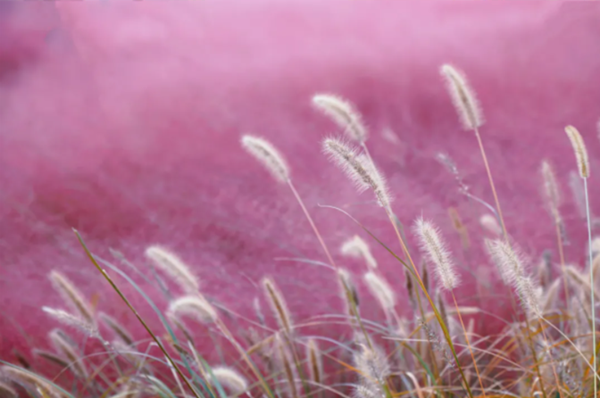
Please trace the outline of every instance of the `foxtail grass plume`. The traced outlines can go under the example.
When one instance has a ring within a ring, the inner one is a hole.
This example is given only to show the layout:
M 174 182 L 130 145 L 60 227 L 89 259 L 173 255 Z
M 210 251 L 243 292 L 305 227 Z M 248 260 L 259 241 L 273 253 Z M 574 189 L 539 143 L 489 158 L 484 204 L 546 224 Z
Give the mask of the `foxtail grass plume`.
M 574 151 L 576 158 L 579 174 L 581 178 L 588 178 L 590 170 L 589 169 L 589 164 L 587 150 L 584 142 L 579 132 L 575 127 L 571 126 L 565 127 L 565 131 L 570 141 Z
M 233 369 L 225 366 L 218 367 L 211 368 L 212 374 L 217 382 L 230 391 L 233 395 L 239 395 L 245 392 L 248 388 L 248 382 L 240 373 Z
M 502 239 L 490 240 L 485 239 L 485 244 L 492 261 L 497 267 L 504 283 L 513 286 L 517 292 L 525 310 L 529 313 L 540 314 L 539 296 L 535 285 L 533 281 L 527 274 L 525 268 L 525 260 L 519 252 Z
M 87 378 L 88 374 L 87 369 L 81 359 L 81 355 L 74 346 L 67 338 L 61 330 L 55 329 L 49 333 L 49 338 L 53 345 L 56 351 L 60 353 L 69 360 L 69 367 L 79 378 Z
M 290 174 L 288 165 L 281 153 L 268 141 L 262 138 L 249 135 L 244 135 L 241 139 L 241 144 L 244 149 L 258 160 L 277 181 L 283 183 L 289 182 Z
M 368 245 L 362 238 L 356 235 L 344 242 L 340 250 L 343 255 L 355 258 L 363 258 L 367 264 L 369 268 L 377 268 L 377 262 L 371 253 L 370 249 Z
M 561 219 L 559 209 L 561 202 L 560 192 L 552 166 L 548 161 L 544 160 L 541 165 L 541 170 L 543 182 L 543 191 L 545 200 L 548 208 L 555 222 L 559 223 Z
M 379 205 L 386 209 L 390 209 L 391 198 L 384 178 L 367 156 L 363 154 L 359 154 L 358 150 L 345 144 L 340 140 L 332 138 L 328 138 L 323 141 L 323 152 L 351 179 L 360 193 L 368 189 L 372 189 L 378 201 Z
M 382 387 L 390 373 L 390 366 L 385 353 L 377 346 L 373 344 L 370 346 L 365 344 L 361 344 L 361 350 L 356 352 L 354 355 L 354 363 L 361 376 L 361 385 L 374 392 L 383 392 Z
M 288 333 L 290 333 L 293 326 L 290 313 L 285 300 L 281 292 L 275 283 L 271 278 L 263 278 L 262 284 L 265 291 L 267 300 L 269 303 L 280 327 L 281 328 Z
M 91 337 L 98 337 L 99 335 L 98 330 L 96 324 L 91 324 L 85 319 L 81 318 L 63 310 L 53 308 L 44 306 L 42 309 L 48 315 L 64 325 L 76 328 L 77 329 L 87 335 Z
M 445 244 L 441 237 L 438 229 L 432 223 L 421 218 L 415 222 L 414 231 L 419 239 L 421 250 L 435 267 L 434 269 L 441 287 L 451 291 L 459 285 L 459 279 L 454 269 L 454 265 L 450 253 L 447 249 Z
M 364 279 L 367 286 L 371 294 L 377 299 L 381 306 L 385 311 L 389 311 L 393 310 L 396 304 L 396 296 L 393 290 L 385 279 L 379 276 L 373 272 L 369 272 L 364 275 Z
M 218 316 L 212 305 L 202 297 L 195 295 L 178 298 L 170 303 L 167 313 L 170 318 L 180 321 L 183 316 L 186 316 L 194 319 L 203 324 L 209 324 L 213 323 L 217 320 Z
M 448 64 L 443 64 L 439 71 L 446 81 L 448 90 L 461 122 L 465 130 L 475 130 L 483 124 L 484 120 L 482 112 L 476 97 L 473 91 L 470 87 L 463 73 L 452 66 Z
M 312 101 L 313 105 L 327 116 L 331 118 L 338 126 L 342 128 L 347 136 L 351 139 L 360 143 L 364 143 L 367 138 L 367 130 L 362 121 L 361 115 L 350 102 L 334 95 L 326 94 L 318 94 L 313 96 Z
M 199 289 L 199 283 L 197 277 L 193 274 L 189 268 L 178 256 L 164 248 L 159 246 L 151 246 L 146 249 L 145 255 L 152 261 L 154 265 L 174 280 L 182 289 L 185 293 L 192 295 L 198 293 Z
M 484 214 L 479 218 L 480 225 L 494 237 L 500 237 L 502 234 L 502 228 L 498 222 L 497 218 L 489 214 Z
M 84 297 L 82 293 L 76 288 L 75 284 L 61 273 L 53 269 L 49 275 L 49 277 L 55 290 L 61 295 L 64 302 L 75 312 L 79 314 L 81 318 L 91 325 L 95 325 L 96 323 L 92 308 L 88 301 Z

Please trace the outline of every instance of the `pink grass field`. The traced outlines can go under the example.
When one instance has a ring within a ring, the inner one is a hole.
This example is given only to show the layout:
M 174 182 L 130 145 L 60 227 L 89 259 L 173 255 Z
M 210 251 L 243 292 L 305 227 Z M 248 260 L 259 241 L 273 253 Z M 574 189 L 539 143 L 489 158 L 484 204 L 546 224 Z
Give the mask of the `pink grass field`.
M 262 294 L 256 283 L 265 275 L 272 275 L 284 293 L 295 319 L 303 320 L 319 314 L 340 313 L 342 306 L 334 276 L 324 268 L 281 258 L 303 258 L 326 261 L 316 239 L 289 190 L 275 183 L 258 163 L 240 148 L 239 139 L 244 132 L 266 137 L 286 155 L 296 185 L 338 261 L 361 275 L 365 265 L 336 254 L 341 243 L 356 233 L 368 240 L 384 274 L 404 299 L 404 272 L 388 253 L 341 213 L 318 205 L 335 205 L 351 213 L 395 251 L 401 252 L 388 221 L 369 193 L 358 195 L 352 185 L 321 153 L 320 140 L 340 130 L 309 105 L 313 93 L 334 92 L 354 102 L 370 128 L 370 153 L 387 177 L 395 199 L 394 210 L 407 228 L 420 214 L 437 222 L 457 257 L 463 282 L 457 293 L 460 303 L 477 305 L 503 318 L 511 317 L 507 294 L 483 252 L 479 218 L 487 210 L 460 194 L 455 180 L 434 158 L 439 151 L 451 155 L 473 194 L 494 203 L 474 135 L 462 130 L 438 71 L 448 61 L 465 71 L 481 102 L 486 121 L 481 131 L 509 232 L 536 267 L 545 249 L 557 260 L 555 230 L 541 197 L 540 163 L 545 157 L 553 163 L 564 192 L 563 215 L 570 244 L 566 249 L 567 262 L 584 267 L 587 230 L 568 188 L 568 174 L 577 166 L 563 126 L 573 123 L 586 139 L 591 162 L 590 194 L 592 211 L 600 212 L 600 147 L 595 126 L 600 116 L 600 3 L 346 2 L 238 0 L 231 2 L 18 2 L 0 4 L 0 358 L 13 362 L 16 349 L 29 358 L 30 348 L 48 346 L 46 332 L 58 325 L 41 311 L 41 305 L 63 306 L 46 276 L 56 268 L 73 280 L 102 310 L 119 318 L 142 339 L 147 337 L 117 296 L 89 262 L 70 229 L 78 228 L 93 253 L 110 260 L 109 247 L 118 250 L 143 270 L 149 270 L 142 252 L 150 244 L 162 244 L 180 255 L 200 277 L 204 294 L 247 316 L 252 316 L 252 300 Z M 447 212 L 455 206 L 469 231 L 471 248 L 464 252 Z M 120 278 L 115 279 L 154 328 L 161 327 L 143 299 Z M 380 318 L 383 313 L 360 284 L 364 317 Z M 476 318 L 476 329 L 483 334 L 497 332 L 499 322 L 483 314 Z M 155 288 L 142 284 L 163 309 L 166 302 Z M 336 337 L 337 329 L 323 325 L 318 333 Z M 204 354 L 215 354 L 208 342 Z

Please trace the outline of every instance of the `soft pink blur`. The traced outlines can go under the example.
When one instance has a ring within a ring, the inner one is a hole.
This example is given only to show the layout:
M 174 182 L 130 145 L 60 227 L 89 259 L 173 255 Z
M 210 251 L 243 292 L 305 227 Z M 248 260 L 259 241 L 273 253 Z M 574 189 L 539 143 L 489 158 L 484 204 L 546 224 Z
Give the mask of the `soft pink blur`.
M 1 3 L 0 7 L 0 358 L 13 360 L 12 348 L 26 353 L 33 346 L 45 346 L 46 332 L 57 325 L 40 311 L 41 305 L 62 306 L 45 275 L 57 267 L 79 284 L 84 293 L 101 297 L 97 308 L 115 315 L 137 330 L 136 338 L 146 338 L 126 309 L 85 257 L 70 228 L 78 228 L 93 251 L 109 260 L 108 248 L 118 249 L 144 270 L 143 250 L 148 244 L 160 243 L 179 253 L 200 276 L 205 294 L 250 317 L 252 299 L 261 293 L 252 282 L 270 274 L 279 283 L 297 320 L 324 313 L 339 313 L 342 308 L 332 274 L 319 267 L 275 259 L 291 256 L 325 260 L 316 240 L 289 191 L 272 180 L 237 144 L 245 131 L 268 137 L 288 158 L 296 184 L 332 250 L 354 234 L 366 235 L 345 216 L 317 204 L 340 205 L 360 220 L 395 250 L 399 250 L 390 226 L 368 192 L 359 197 L 350 183 L 320 154 L 320 140 L 337 129 L 309 106 L 315 92 L 335 92 L 352 100 L 363 113 L 371 131 L 370 151 L 388 178 L 396 198 L 394 209 L 406 227 L 421 214 L 436 221 L 456 252 L 464 282 L 458 296 L 464 300 L 483 291 L 483 307 L 507 317 L 506 290 L 498 284 L 482 253 L 478 219 L 486 210 L 458 194 L 456 183 L 433 157 L 440 150 L 453 157 L 474 194 L 493 202 L 474 135 L 462 131 L 437 69 L 449 61 L 466 71 L 481 101 L 487 121 L 482 133 L 510 233 L 536 264 L 544 249 L 555 250 L 555 233 L 540 196 L 539 163 L 544 157 L 553 161 L 565 193 L 564 215 L 571 244 L 566 250 L 568 261 L 583 264 L 586 231 L 567 188 L 567 173 L 574 168 L 574 158 L 562 128 L 569 123 L 580 128 L 590 151 L 592 209 L 599 211 L 596 173 L 600 151 L 595 125 L 600 113 L 600 5 L 592 3 L 452 3 L 264 1 L 149 3 L 119 2 Z M 372 241 L 373 252 L 392 284 L 403 293 L 403 271 L 387 252 Z M 447 207 L 456 206 L 469 229 L 473 249 L 465 256 L 447 215 Z M 159 324 L 138 294 L 117 279 L 154 327 Z M 381 312 L 361 285 L 365 317 L 380 320 Z M 480 332 L 498 333 L 498 324 L 483 316 L 477 319 Z M 362 263 L 335 257 L 360 275 Z M 494 289 L 475 289 L 489 277 Z M 161 295 L 148 287 L 161 307 L 166 307 Z

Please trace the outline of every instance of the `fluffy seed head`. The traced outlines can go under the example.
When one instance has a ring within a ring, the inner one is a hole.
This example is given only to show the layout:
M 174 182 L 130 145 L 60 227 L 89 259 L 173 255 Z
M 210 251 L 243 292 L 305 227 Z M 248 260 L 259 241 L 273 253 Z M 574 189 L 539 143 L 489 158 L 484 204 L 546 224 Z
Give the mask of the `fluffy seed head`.
M 263 278 L 262 283 L 268 301 L 277 320 L 280 327 L 287 332 L 290 333 L 293 326 L 290 314 L 285 300 L 279 289 L 273 280 L 269 278 Z
M 356 368 L 358 369 L 365 384 L 371 387 L 375 387 L 384 383 L 390 372 L 389 364 L 386 355 L 379 347 L 372 345 L 372 348 L 367 345 L 362 345 L 362 349 L 354 354 L 354 360 Z
M 172 319 L 180 320 L 184 316 L 190 317 L 202 323 L 207 324 L 213 323 L 217 320 L 218 316 L 214 308 L 203 297 L 196 295 L 191 296 L 185 296 L 172 301 L 169 306 L 167 313 Z
M 564 128 L 566 133 L 567 134 L 573 148 L 576 158 L 578 168 L 579 172 L 581 178 L 589 178 L 589 164 L 587 152 L 585 144 L 580 134 L 576 128 L 572 126 L 568 126 Z
M 432 223 L 419 217 L 415 223 L 414 230 L 420 242 L 421 251 L 427 256 L 428 260 L 435 265 L 435 272 L 442 288 L 451 290 L 458 286 L 459 279 L 454 269 L 454 265 L 450 253 L 446 248 L 445 244 L 442 239 L 439 230 Z
M 361 238 L 357 234 L 344 243 L 341 248 L 341 252 L 343 255 L 355 258 L 360 258 L 362 257 L 370 268 L 377 268 L 377 263 L 375 259 L 372 255 L 369 247 L 367 243 Z
M 379 302 L 382 308 L 386 311 L 390 311 L 395 307 L 396 303 L 396 296 L 394 292 L 390 286 L 385 279 L 379 276 L 373 272 L 369 272 L 364 275 L 364 279 L 370 292 Z
M 351 139 L 360 143 L 364 143 L 367 138 L 367 130 L 363 124 L 361 116 L 351 103 L 337 96 L 326 94 L 318 94 L 312 97 L 313 105 L 336 123 L 340 127 L 344 130 L 345 134 Z
M 285 183 L 290 179 L 290 174 L 288 165 L 284 158 L 281 154 L 271 143 L 264 139 L 249 135 L 244 135 L 241 139 L 241 144 L 244 149 L 258 160 L 278 182 Z
M 510 284 L 515 288 L 527 313 L 537 315 L 541 313 L 540 310 L 538 289 L 532 279 L 527 274 L 525 268 L 526 260 L 519 252 L 504 241 L 499 239 L 491 240 L 486 239 L 485 244 L 492 261 L 496 265 L 505 284 Z
M 479 221 L 481 226 L 487 231 L 491 233 L 494 237 L 498 237 L 502 235 L 502 230 L 500 225 L 495 217 L 489 214 L 485 214 L 480 217 Z
M 390 207 L 391 199 L 386 182 L 381 174 L 367 156 L 359 154 L 358 150 L 347 145 L 338 139 L 328 138 L 323 141 L 323 151 L 350 179 L 355 185 L 360 193 L 368 189 L 372 189 L 380 205 L 387 209 Z
M 516 289 L 519 297 L 526 312 L 531 315 L 541 315 L 539 300 L 539 294 L 538 289 L 533 281 L 530 277 L 526 276 L 521 276 L 516 282 Z
M 544 197 L 551 215 L 557 223 L 560 222 L 560 217 L 559 208 L 561 203 L 560 192 L 552 166 L 548 161 L 544 160 L 541 165 L 541 170 L 543 181 L 543 189 Z
M 45 306 L 41 308 L 44 312 L 64 325 L 73 327 L 81 331 L 87 335 L 91 337 L 98 337 L 99 335 L 98 330 L 96 324 L 90 324 L 87 320 L 71 314 L 63 310 L 51 308 Z
M 228 367 L 221 366 L 212 368 L 212 374 L 218 383 L 229 390 L 232 394 L 236 395 L 240 395 L 248 389 L 248 384 L 246 379 L 238 372 L 233 369 Z
M 496 266 L 504 283 L 508 285 L 514 284 L 520 277 L 524 275 L 524 260 L 521 255 L 517 252 L 508 244 L 502 240 L 498 239 L 492 240 L 486 239 L 484 242 L 489 255 L 492 261 Z
M 475 95 L 471 88 L 470 88 L 464 75 L 451 65 L 445 64 L 441 67 L 440 72 L 446 81 L 447 87 L 454 105 L 465 130 L 474 130 L 481 126 L 484 122 L 483 115 Z
M 54 288 L 62 297 L 63 301 L 75 312 L 79 314 L 81 318 L 91 325 L 95 325 L 96 323 L 92 308 L 89 303 L 71 281 L 58 271 L 54 270 L 48 275 Z
M 193 295 L 199 291 L 199 283 L 197 278 L 190 270 L 188 266 L 177 256 L 163 247 L 157 246 L 151 246 L 146 249 L 145 255 L 152 261 L 154 265 L 170 277 L 188 294 Z

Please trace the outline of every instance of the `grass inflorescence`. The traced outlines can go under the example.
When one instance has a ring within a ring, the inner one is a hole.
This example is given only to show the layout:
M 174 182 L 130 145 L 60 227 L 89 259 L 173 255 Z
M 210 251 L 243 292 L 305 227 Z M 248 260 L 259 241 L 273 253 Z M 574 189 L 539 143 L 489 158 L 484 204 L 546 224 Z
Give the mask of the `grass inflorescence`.
M 474 316 L 485 316 L 486 309 L 461 304 L 456 295 L 463 283 L 455 266 L 459 260 L 437 226 L 445 220 L 429 220 L 426 213 L 415 218 L 411 234 L 394 211 L 393 193 L 368 148 L 368 130 L 358 109 L 350 101 L 332 94 L 316 94 L 311 104 L 341 130 L 340 137 L 326 137 L 321 149 L 359 191 L 371 191 L 399 241 L 385 243 L 351 215 L 337 208 L 353 222 L 356 229 L 338 249 L 339 255 L 365 263 L 361 276 L 339 266 L 294 181 L 284 154 L 266 139 L 250 135 L 241 136 L 241 146 L 264 167 L 275 181 L 288 188 L 316 238 L 325 258 L 318 262 L 337 283 L 341 300 L 338 313 L 326 315 L 337 332 L 344 327 L 348 333 L 338 338 L 303 334 L 304 327 L 316 321 L 298 319 L 290 313 L 285 294 L 272 276 L 264 275 L 261 293 L 276 322 L 269 327 L 258 298 L 254 301 L 255 314 L 240 316 L 202 292 L 202 282 L 184 260 L 163 246 L 149 246 L 145 252 L 156 286 L 164 293 L 165 305 L 155 303 L 120 266 L 93 255 L 77 231 L 76 236 L 94 266 L 148 333 L 141 341 L 112 315 L 96 311 L 95 304 L 66 276 L 54 270 L 49 277 L 65 308 L 42 307 L 44 314 L 62 327 L 51 329 L 48 335 L 54 352 L 31 348 L 41 366 L 0 362 L 0 397 L 178 397 L 219 398 L 245 396 L 252 398 L 295 398 L 354 397 L 358 398 L 515 396 L 564 397 L 597 397 L 597 359 L 595 308 L 597 275 L 600 270 L 599 242 L 592 240 L 588 190 L 590 167 L 585 143 L 580 133 L 570 125 L 565 130 L 575 153 L 573 164 L 582 183 L 572 176 L 568 182 L 584 212 L 589 240 L 587 271 L 568 263 L 563 250 L 566 233 L 560 209 L 562 201 L 560 182 L 547 158 L 540 161 L 542 196 L 556 230 L 556 248 L 561 262 L 554 264 L 546 257 L 536 270 L 513 239 L 505 222 L 480 132 L 484 122 L 483 111 L 463 72 L 446 64 L 440 68 L 463 128 L 473 133 L 479 147 L 494 203 L 490 204 L 472 194 L 449 155 L 440 153 L 436 158 L 448 169 L 462 195 L 482 206 L 479 221 L 485 233 L 479 242 L 469 234 L 456 209 L 450 208 L 448 222 L 460 236 L 463 251 L 478 243 L 488 254 L 488 260 L 507 287 L 513 314 L 495 334 L 481 336 L 474 327 Z M 129 285 L 151 305 L 165 329 L 154 331 L 125 294 L 121 282 Z M 398 275 L 402 275 L 406 292 L 395 291 L 371 249 L 381 245 Z M 224 345 L 216 351 L 233 353 L 212 364 L 202 355 L 202 350 L 214 344 Z M 367 299 L 381 306 L 382 320 L 360 310 Z M 360 297 L 357 283 L 363 283 L 371 297 Z M 417 241 L 421 250 L 413 250 L 407 242 Z

